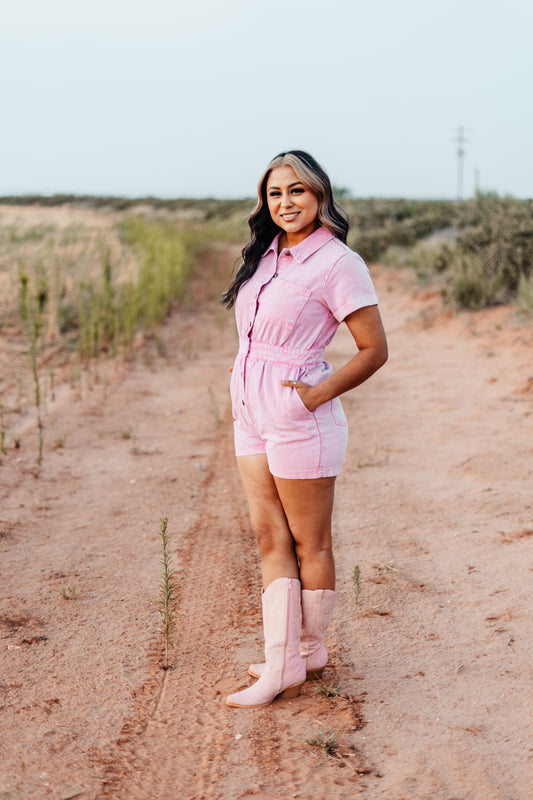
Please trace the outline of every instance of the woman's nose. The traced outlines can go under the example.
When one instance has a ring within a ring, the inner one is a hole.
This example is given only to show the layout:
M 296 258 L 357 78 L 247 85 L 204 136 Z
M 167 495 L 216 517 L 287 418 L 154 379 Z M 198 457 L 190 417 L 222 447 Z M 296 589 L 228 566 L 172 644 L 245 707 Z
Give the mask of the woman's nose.
M 292 204 L 292 198 L 290 194 L 291 193 L 286 193 L 282 195 L 282 206 L 285 207 L 290 207 Z

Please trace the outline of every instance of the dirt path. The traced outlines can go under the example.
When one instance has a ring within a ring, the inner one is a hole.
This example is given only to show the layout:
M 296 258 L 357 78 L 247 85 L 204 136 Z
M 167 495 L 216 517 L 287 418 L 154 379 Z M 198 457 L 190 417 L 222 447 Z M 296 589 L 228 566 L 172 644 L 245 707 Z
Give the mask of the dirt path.
M 335 523 L 339 603 L 327 640 L 331 660 L 324 681 L 342 693 L 325 698 L 307 683 L 301 697 L 252 712 L 225 707 L 225 694 L 247 685 L 246 666 L 261 655 L 259 565 L 233 460 L 227 372 L 236 344 L 231 321 L 210 302 L 200 314 L 178 314 L 165 329 L 166 358 L 146 350 L 133 367 L 110 366 L 77 402 L 65 394 L 47 418 L 47 442 L 60 429 L 65 447 L 47 450 L 41 477 L 33 478 L 34 446 L 28 440 L 1 463 L 0 545 L 3 595 L 0 610 L 0 798 L 151 800 L 381 798 L 388 800 L 527 800 L 532 782 L 528 697 L 533 657 L 528 610 L 531 583 L 533 436 L 532 328 L 507 308 L 453 318 L 441 312 L 437 297 L 414 292 L 409 274 L 384 272 L 375 276 L 392 351 L 388 366 L 344 401 L 351 429 L 349 456 L 338 483 Z M 172 670 L 163 673 L 157 601 L 160 572 L 159 518 L 168 515 L 179 596 L 180 617 Z M 337 735 L 339 758 L 326 758 L 304 743 L 321 731 Z M 338 365 L 350 355 L 350 339 L 341 331 L 331 349 L 330 358 Z M 363 591 L 354 603 L 354 565 L 361 569 Z

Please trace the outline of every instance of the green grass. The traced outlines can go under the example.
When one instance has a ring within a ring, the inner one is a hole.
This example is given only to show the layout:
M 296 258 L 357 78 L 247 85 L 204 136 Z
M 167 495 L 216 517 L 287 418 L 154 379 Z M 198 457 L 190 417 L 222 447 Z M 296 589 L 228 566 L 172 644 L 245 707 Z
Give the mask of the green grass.
M 121 348 L 128 348 L 135 339 L 154 333 L 185 295 L 190 277 L 201 252 L 210 246 L 213 236 L 203 227 L 206 212 L 204 208 L 199 223 L 181 224 L 178 219 L 124 215 L 118 223 L 75 225 L 62 232 L 47 228 L 35 234 L 34 229 L 21 227 L 17 235 L 10 229 L 0 228 L 0 254 L 2 307 L 0 322 L 18 321 L 21 326 L 27 323 L 28 308 L 37 308 L 42 321 L 45 341 L 62 342 L 66 350 L 76 348 L 85 361 L 103 352 L 113 355 Z
M 309 748 L 317 753 L 321 753 L 327 757 L 335 757 L 338 750 L 338 745 L 337 734 L 330 728 L 328 732 L 322 727 L 316 734 L 304 740 L 305 744 L 307 744 Z
M 133 274 L 128 277 L 121 276 L 108 247 L 100 246 L 100 278 L 82 282 L 79 289 L 77 322 L 80 353 L 87 359 L 103 351 L 115 353 L 118 346 L 128 347 L 138 335 L 145 336 L 155 332 L 179 301 L 183 299 L 196 258 L 205 242 L 191 231 L 182 231 L 169 222 L 153 222 L 140 217 L 127 218 L 119 227 L 120 242 L 127 247 L 134 267 Z
M 327 684 L 325 683 L 319 683 L 316 687 L 316 692 L 322 696 L 327 698 L 332 697 L 337 697 L 342 695 L 343 693 L 340 685 L 335 685 L 332 683 Z

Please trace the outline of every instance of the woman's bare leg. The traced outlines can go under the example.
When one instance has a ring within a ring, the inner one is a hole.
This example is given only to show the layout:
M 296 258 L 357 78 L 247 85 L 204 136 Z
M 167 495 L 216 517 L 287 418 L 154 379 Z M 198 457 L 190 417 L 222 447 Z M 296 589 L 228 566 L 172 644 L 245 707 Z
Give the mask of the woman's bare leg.
M 243 487 L 247 498 L 252 528 L 257 538 L 262 561 L 263 588 L 265 589 L 277 578 L 299 578 L 299 571 L 295 551 L 295 545 L 274 479 L 269 470 L 266 455 L 238 456 L 237 462 Z
M 266 455 L 238 456 L 237 461 L 242 482 L 248 503 L 252 528 L 257 537 L 262 561 L 263 585 L 265 590 L 270 583 L 280 577 L 300 578 L 303 589 L 335 589 L 335 569 L 332 550 L 331 523 L 334 495 L 335 477 L 299 480 L 276 478 L 269 472 Z
M 332 516 L 334 496 L 335 477 L 299 480 L 280 479 L 275 476 L 274 480 L 279 498 L 291 533 L 295 543 L 295 548 L 299 563 L 300 578 L 303 589 L 313 590 L 318 589 L 335 589 L 335 568 L 332 549 Z

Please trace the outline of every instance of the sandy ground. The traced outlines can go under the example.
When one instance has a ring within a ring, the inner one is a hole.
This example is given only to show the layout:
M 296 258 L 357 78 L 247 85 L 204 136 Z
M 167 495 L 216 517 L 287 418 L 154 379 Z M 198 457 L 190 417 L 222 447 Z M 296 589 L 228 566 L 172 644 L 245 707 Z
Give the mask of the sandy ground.
M 196 287 L 187 308 L 171 319 L 164 332 L 166 355 L 146 347 L 133 364 L 106 363 L 75 391 L 67 387 L 47 409 L 44 466 L 35 478 L 36 431 L 25 431 L 21 449 L 10 451 L 1 461 L 0 749 L 0 799 L 190 800 L 367 798 L 373 800 L 524 800 L 531 797 L 531 666 L 533 659 L 530 619 L 533 531 L 533 327 L 508 307 L 454 317 L 442 310 L 437 292 L 419 290 L 409 272 L 374 271 L 390 345 L 391 360 L 372 380 L 344 398 L 351 434 L 347 463 L 339 478 L 334 522 L 339 601 L 327 639 L 331 662 L 323 675 L 329 698 L 308 682 L 299 698 L 256 710 L 231 709 L 224 704 L 226 694 L 248 685 L 247 665 L 262 655 L 259 563 L 233 458 L 227 372 L 237 345 L 232 320 Z M 170 671 L 161 670 L 162 636 L 157 605 L 160 575 L 159 519 L 167 515 L 180 611 Z M 341 330 L 329 352 L 336 366 L 352 355 L 351 338 Z M 320 733 L 336 735 L 338 752 L 329 758 L 305 742 Z M 362 575 L 357 603 L 353 574 L 356 563 Z M 52 446 L 58 430 L 63 447 Z

